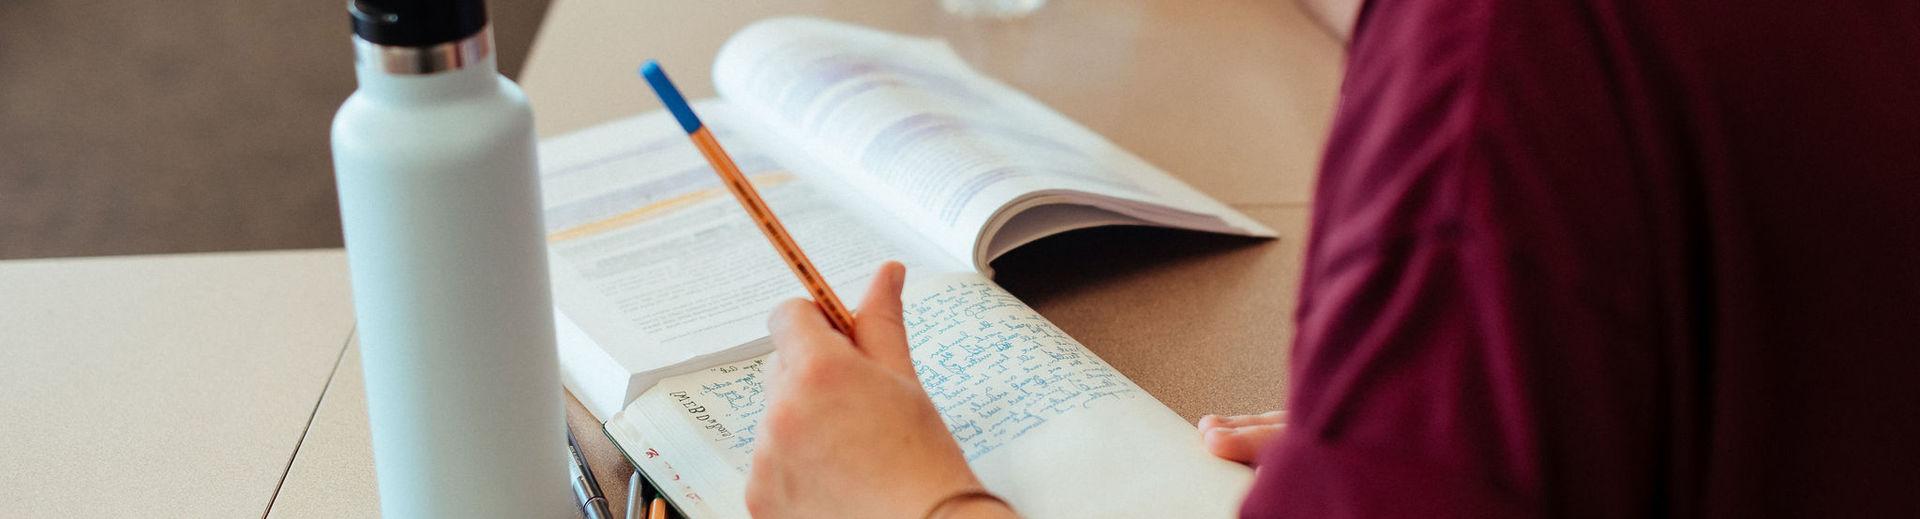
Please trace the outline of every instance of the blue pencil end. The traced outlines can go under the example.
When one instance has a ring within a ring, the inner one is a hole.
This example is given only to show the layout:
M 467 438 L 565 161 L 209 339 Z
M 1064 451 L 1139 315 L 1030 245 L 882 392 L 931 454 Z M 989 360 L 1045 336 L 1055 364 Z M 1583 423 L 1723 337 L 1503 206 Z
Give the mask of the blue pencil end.
M 687 133 L 691 134 L 702 128 L 702 123 L 694 113 L 681 94 L 657 62 L 650 59 L 640 66 L 639 73 L 648 83 L 665 106 L 673 115 Z
M 649 81 L 654 81 L 656 77 L 664 80 L 664 73 L 656 60 L 650 59 L 644 62 L 638 70 L 638 73 Z

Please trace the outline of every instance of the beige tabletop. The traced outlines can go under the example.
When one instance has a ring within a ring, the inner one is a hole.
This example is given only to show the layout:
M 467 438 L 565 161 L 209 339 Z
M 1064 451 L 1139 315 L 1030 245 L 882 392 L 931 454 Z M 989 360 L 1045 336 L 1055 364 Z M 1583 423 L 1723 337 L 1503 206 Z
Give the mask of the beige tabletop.
M 1280 405 L 1311 183 L 1338 82 L 1340 49 L 1285 0 L 1239 2 L 1055 0 L 1031 17 L 1014 21 L 967 20 L 944 14 L 935 0 L 787 1 L 556 0 L 521 78 L 546 137 L 659 107 L 632 73 L 639 61 L 655 57 L 669 66 L 690 97 L 712 95 L 708 67 L 724 38 L 752 21 L 776 15 L 815 15 L 903 32 L 944 37 L 979 69 L 1026 92 L 1204 191 L 1276 229 L 1282 237 L 1264 241 L 1145 229 L 1095 229 L 1042 240 L 996 261 L 999 281 L 1183 416 L 1261 411 Z M 0 516 L 64 516 L 68 512 L 187 516 L 377 517 L 357 346 L 353 345 L 344 261 L 339 251 L 294 252 L 0 263 L 0 388 L 5 415 L 37 417 L 0 424 L 0 488 L 26 489 L 26 499 L 0 499 Z M 623 503 L 628 466 L 602 436 L 582 434 L 584 448 L 616 504 Z M 108 502 L 64 498 L 104 486 L 118 495 Z M 580 432 L 598 427 L 576 402 L 568 416 Z
M 266 511 L 307 428 L 308 421 L 346 345 L 353 321 L 343 253 L 334 250 L 16 261 L 0 262 L 0 417 L 0 517 L 257 517 Z

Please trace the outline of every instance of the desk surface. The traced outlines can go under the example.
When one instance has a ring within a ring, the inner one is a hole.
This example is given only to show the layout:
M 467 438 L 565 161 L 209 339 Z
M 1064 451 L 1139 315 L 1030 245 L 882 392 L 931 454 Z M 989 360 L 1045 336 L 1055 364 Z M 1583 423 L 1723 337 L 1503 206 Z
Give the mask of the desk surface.
M 937 1 L 674 2 L 662 0 L 557 0 L 521 78 L 546 137 L 659 107 L 631 72 L 650 56 L 668 64 L 692 96 L 712 95 L 708 66 L 724 38 L 753 20 L 775 15 L 812 14 L 904 32 L 943 36 L 981 70 L 1014 85 L 1199 188 L 1281 232 L 1279 240 L 1261 241 L 1144 229 L 1087 230 L 1036 242 L 996 262 L 1000 282 L 1182 415 L 1263 411 L 1280 404 L 1311 182 L 1338 81 L 1339 49 L 1288 2 L 1232 2 L 1055 0 L 1031 18 L 1009 22 L 963 20 L 940 12 Z M 0 485 L 27 489 L 27 499 L 0 503 L 0 516 L 64 516 L 89 503 L 70 496 L 107 487 L 126 498 L 100 501 L 113 512 L 163 516 L 253 516 L 269 505 L 273 517 L 369 517 L 378 515 L 357 350 L 348 340 L 351 328 L 344 260 L 338 251 L 0 263 L 0 327 L 7 342 L 0 352 L 0 408 L 9 416 L 45 417 L 0 425 Z M 618 505 L 630 470 L 602 437 L 582 435 L 589 458 Z M 568 413 L 575 427 L 595 426 L 576 402 Z
M 346 343 L 352 322 L 343 254 L 337 250 L 0 262 L 0 417 L 0 517 L 256 517 L 266 510 Z

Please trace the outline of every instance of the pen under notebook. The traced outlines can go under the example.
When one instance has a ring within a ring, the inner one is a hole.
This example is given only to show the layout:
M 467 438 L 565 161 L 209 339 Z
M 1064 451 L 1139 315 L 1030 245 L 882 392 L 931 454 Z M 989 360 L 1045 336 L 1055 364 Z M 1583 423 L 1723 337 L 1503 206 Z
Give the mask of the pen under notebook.
M 570 470 L 573 480 L 572 485 L 584 519 L 612 519 L 606 498 L 602 492 L 590 467 L 581 452 L 570 427 L 567 431 L 567 452 L 570 463 Z
M 668 519 L 667 503 L 657 490 L 636 466 L 634 471 L 629 480 L 629 492 L 626 514 L 628 519 Z
M 640 519 L 644 517 L 646 506 L 647 496 L 651 493 L 643 489 L 644 479 L 636 466 L 634 471 L 630 476 L 628 483 L 628 492 L 625 517 L 629 519 Z
M 793 271 L 833 326 L 844 335 L 852 336 L 853 316 L 835 295 L 829 285 L 792 238 L 746 177 L 696 115 L 656 61 L 648 60 L 639 71 L 662 102 L 673 115 L 730 191 Z

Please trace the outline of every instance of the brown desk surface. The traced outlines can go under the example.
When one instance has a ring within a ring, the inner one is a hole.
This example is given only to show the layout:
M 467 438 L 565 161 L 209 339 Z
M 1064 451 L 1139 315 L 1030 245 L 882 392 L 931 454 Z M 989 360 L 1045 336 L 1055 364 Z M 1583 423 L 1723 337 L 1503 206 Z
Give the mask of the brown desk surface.
M 1283 399 L 1286 347 L 1292 336 L 1291 317 L 1307 220 L 1309 189 L 1338 82 L 1340 48 L 1286 1 L 1235 2 L 1056 0 L 1029 19 L 1007 22 L 962 20 L 940 12 L 937 0 L 671 2 L 659 0 L 558 0 L 553 7 L 521 78 L 546 137 L 659 107 L 634 73 L 637 64 L 651 57 L 666 63 L 690 97 L 712 96 L 709 68 L 717 48 L 732 33 L 754 20 L 776 15 L 811 14 L 903 32 L 943 36 L 978 68 L 1023 90 L 1199 188 L 1281 232 L 1280 240 L 1260 241 L 1141 229 L 1089 230 L 1041 241 L 996 262 L 1000 282 L 1188 419 L 1207 413 L 1245 413 L 1275 408 Z M 342 360 L 271 513 L 288 517 L 356 517 L 377 515 L 356 347 Z M 603 484 L 617 505 L 623 506 L 628 466 L 602 437 L 580 435 Z M 576 403 L 569 416 L 578 431 L 598 427 Z

